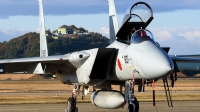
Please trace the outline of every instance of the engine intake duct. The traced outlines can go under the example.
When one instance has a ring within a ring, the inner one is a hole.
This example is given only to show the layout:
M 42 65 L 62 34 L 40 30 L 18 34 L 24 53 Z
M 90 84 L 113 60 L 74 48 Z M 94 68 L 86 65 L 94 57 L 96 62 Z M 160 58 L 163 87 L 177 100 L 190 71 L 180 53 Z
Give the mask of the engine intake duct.
M 96 79 L 100 80 L 104 79 L 102 80 L 106 79 L 107 76 L 110 70 L 111 64 L 111 62 L 113 58 L 115 50 L 115 48 L 99 48 L 94 64 L 90 77 L 91 80 Z

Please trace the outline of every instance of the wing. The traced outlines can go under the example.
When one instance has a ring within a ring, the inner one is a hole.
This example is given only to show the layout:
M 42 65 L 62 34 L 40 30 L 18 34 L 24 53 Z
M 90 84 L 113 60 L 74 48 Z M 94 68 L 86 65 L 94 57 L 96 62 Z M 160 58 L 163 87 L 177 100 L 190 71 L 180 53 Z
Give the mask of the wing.
M 200 57 L 193 55 L 186 55 L 178 56 L 174 55 L 176 56 L 170 56 L 174 63 L 174 71 L 176 72 L 180 72 L 179 67 L 178 68 L 177 63 L 182 62 L 200 62 Z
M 200 62 L 200 57 L 196 57 L 195 55 L 185 55 L 181 56 L 170 56 L 173 61 L 180 62 Z
M 79 51 L 81 52 L 75 52 L 63 55 L 52 56 L 44 57 L 36 57 L 26 58 L 10 59 L 0 60 L 1 67 L 3 68 L 3 72 L 23 72 L 37 74 L 49 73 L 48 72 L 54 73 L 58 71 L 62 71 L 64 70 L 67 72 L 73 71 L 75 70 L 85 62 L 89 56 L 89 54 L 83 51 Z
M 86 84 L 95 82 L 95 84 L 98 80 L 100 82 L 105 81 L 106 78 L 108 73 L 110 73 L 111 68 L 115 62 L 115 58 L 114 58 L 117 54 L 117 50 L 114 48 L 97 48 L 93 49 L 75 52 L 63 55 L 54 56 L 42 57 L 23 58 L 15 59 L 10 59 L 0 60 L 0 68 L 2 67 L 3 68 L 3 72 L 23 72 L 37 74 L 42 74 L 46 73 L 55 74 L 59 79 L 62 83 L 69 84 Z

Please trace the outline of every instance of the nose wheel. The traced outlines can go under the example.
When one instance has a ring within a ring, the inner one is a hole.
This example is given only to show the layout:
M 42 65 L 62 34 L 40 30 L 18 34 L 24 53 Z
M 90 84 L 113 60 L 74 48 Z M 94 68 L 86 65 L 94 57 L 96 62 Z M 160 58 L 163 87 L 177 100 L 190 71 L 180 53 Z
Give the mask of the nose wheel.
M 127 112 L 139 112 L 139 103 L 136 98 L 136 97 L 133 98 L 135 99 L 130 102 L 129 103 Z

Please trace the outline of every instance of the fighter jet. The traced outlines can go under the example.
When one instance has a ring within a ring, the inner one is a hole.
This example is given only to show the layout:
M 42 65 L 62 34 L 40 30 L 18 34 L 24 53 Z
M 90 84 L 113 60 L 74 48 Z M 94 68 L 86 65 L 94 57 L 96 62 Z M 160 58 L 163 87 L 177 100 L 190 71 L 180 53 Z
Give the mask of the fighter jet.
M 116 109 L 122 107 L 125 102 L 128 102 L 128 112 L 138 112 L 139 108 L 139 103 L 134 96 L 134 89 L 135 85 L 140 85 L 139 90 L 143 91 L 143 85 L 167 76 L 178 70 L 174 61 L 200 61 L 199 59 L 188 58 L 170 57 L 167 53 L 155 40 L 151 32 L 145 28 L 150 24 L 153 19 L 153 10 L 146 2 L 140 2 L 134 3 L 127 11 L 120 27 L 119 28 L 114 0 L 108 0 L 109 8 L 110 36 L 110 45 L 105 48 L 97 48 L 68 53 L 68 54 L 53 56 L 48 56 L 47 44 L 46 40 L 43 8 L 43 4 L 42 0 L 39 0 L 40 18 L 40 57 L 36 57 L 12 59 L 8 59 L 0 60 L 1 67 L 3 68 L 3 72 L 18 72 L 25 71 L 26 73 L 39 74 L 51 73 L 56 75 L 59 80 L 64 84 L 74 85 L 74 89 L 72 91 L 72 97 L 68 98 L 66 112 L 74 112 L 78 110 L 76 106 L 76 100 L 80 87 L 83 87 L 82 96 L 83 99 L 89 92 L 89 86 L 93 86 L 93 93 L 91 96 L 91 102 L 96 106 L 102 108 Z M 111 87 L 112 84 L 119 85 L 125 88 L 125 92 L 120 89 L 120 91 L 114 90 Z

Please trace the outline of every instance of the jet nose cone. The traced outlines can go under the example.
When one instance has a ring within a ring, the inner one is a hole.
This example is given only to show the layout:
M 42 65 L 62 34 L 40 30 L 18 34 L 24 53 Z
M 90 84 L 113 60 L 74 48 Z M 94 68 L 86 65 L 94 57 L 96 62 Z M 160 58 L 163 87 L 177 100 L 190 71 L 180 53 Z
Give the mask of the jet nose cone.
M 168 65 L 165 66 L 165 71 L 168 72 L 175 70 L 174 69 L 174 67 L 173 66 L 168 64 Z
M 172 73 L 173 69 L 174 69 L 174 65 L 171 59 L 168 55 L 168 54 L 163 51 L 162 50 L 158 48 L 155 48 L 150 50 L 146 52 L 145 52 L 144 56 L 142 58 L 141 62 L 141 66 L 142 70 L 147 77 L 153 79 L 153 78 L 157 78 L 164 77 Z

